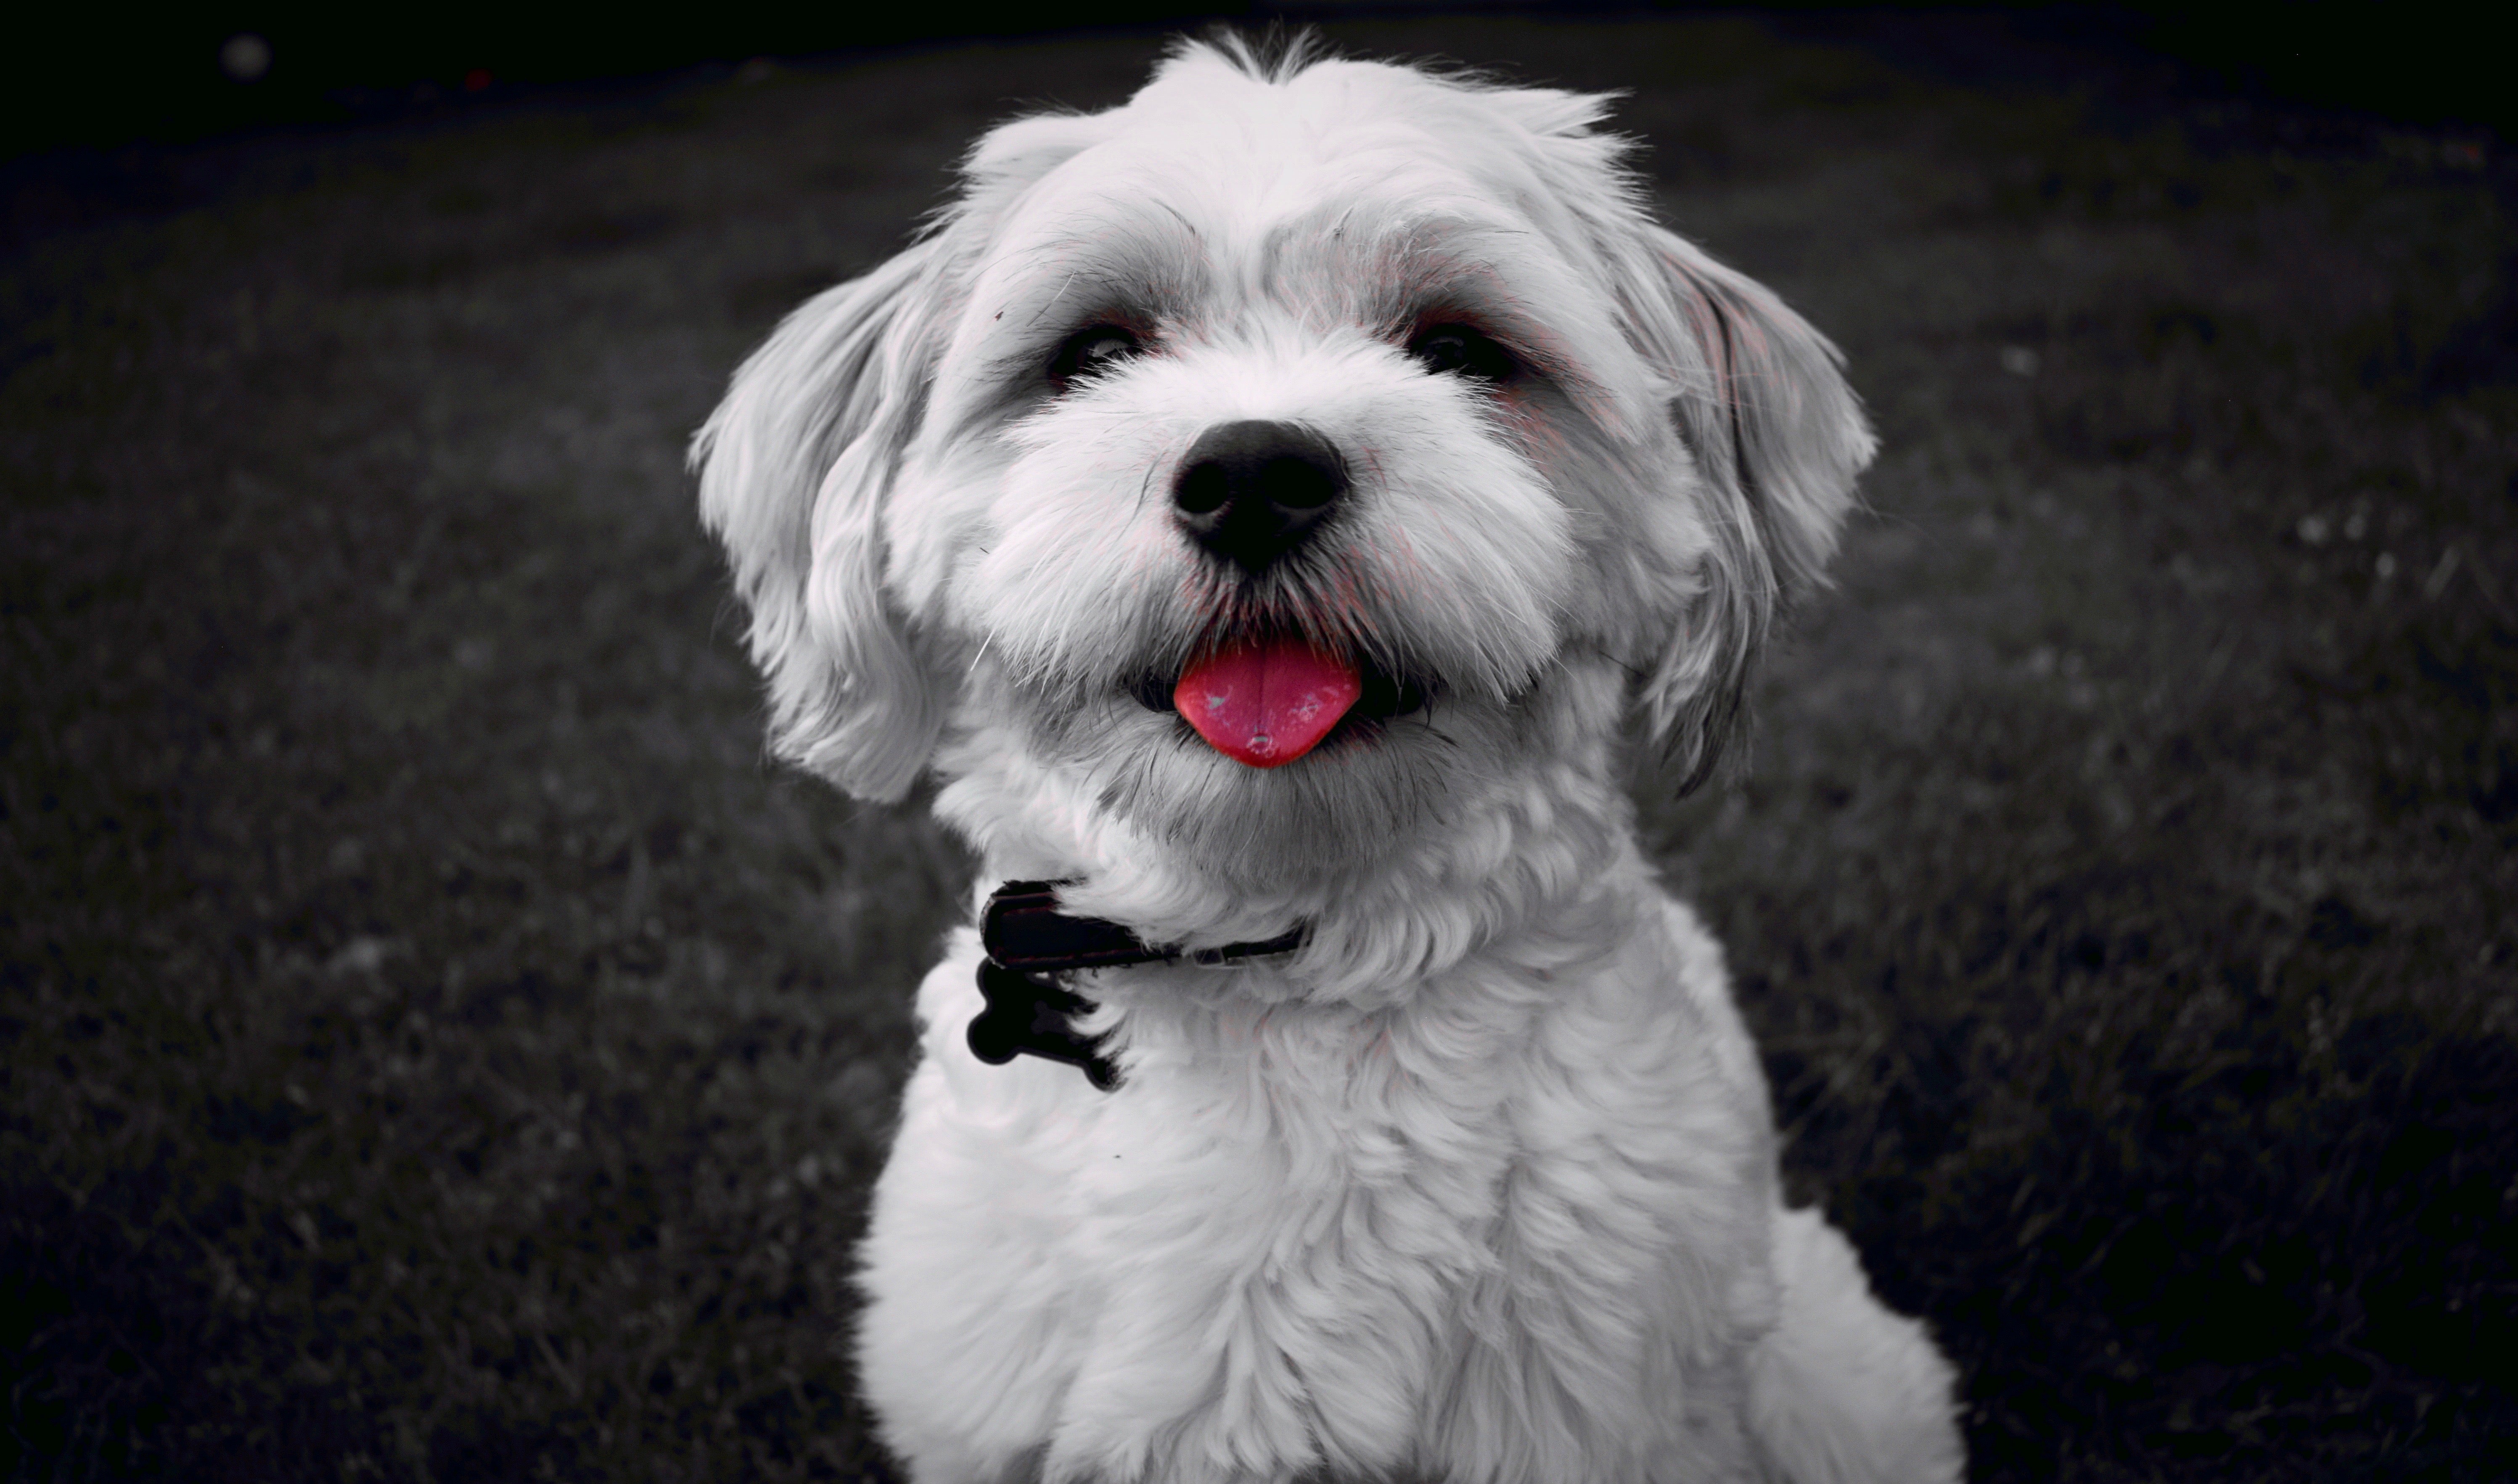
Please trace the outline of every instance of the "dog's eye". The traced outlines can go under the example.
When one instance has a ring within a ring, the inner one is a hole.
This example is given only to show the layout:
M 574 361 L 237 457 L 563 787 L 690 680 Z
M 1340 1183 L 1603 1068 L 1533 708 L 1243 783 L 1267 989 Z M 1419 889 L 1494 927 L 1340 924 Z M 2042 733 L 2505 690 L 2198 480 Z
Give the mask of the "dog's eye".
M 1425 328 L 1411 341 L 1407 351 L 1431 372 L 1441 374 L 1458 374 L 1490 381 L 1502 381 L 1512 373 L 1516 365 L 1509 351 L 1491 337 L 1466 325 L 1444 324 Z
M 1105 324 L 1087 327 L 1069 337 L 1062 344 L 1050 363 L 1049 373 L 1053 381 L 1063 388 L 1069 381 L 1107 369 L 1138 353 L 1142 348 L 1135 334 L 1120 327 Z

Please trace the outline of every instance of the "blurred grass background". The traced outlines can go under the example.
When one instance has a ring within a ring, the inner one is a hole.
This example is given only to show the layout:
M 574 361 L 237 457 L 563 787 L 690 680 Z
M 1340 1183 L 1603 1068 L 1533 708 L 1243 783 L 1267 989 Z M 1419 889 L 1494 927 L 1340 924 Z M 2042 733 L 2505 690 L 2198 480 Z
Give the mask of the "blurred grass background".
M 7 1472 L 23 1479 L 752 1479 L 884 1477 L 842 1355 L 850 1248 L 907 1059 L 907 994 L 956 907 L 968 863 L 917 811 L 862 808 L 762 763 L 759 699 L 679 455 L 736 360 L 798 298 L 889 253 L 975 131 L 1023 105 L 1114 103 L 1144 74 L 1151 34 L 1110 34 L 712 71 L 394 118 L 10 163 L 0 327 L 0 1354 Z M 1965 1374 L 1977 1479 L 2503 1478 L 2518 1436 L 2518 252 L 2511 161 L 2496 137 L 2161 88 L 2139 69 L 1967 43 L 1976 21 L 1943 19 L 1938 42 L 1880 22 L 1833 38 L 1814 22 L 1391 21 L 1330 28 L 1367 51 L 1447 54 L 1582 87 L 1625 87 L 1670 221 L 1778 289 L 1843 344 L 1887 442 L 1839 572 L 1770 669 L 1755 764 L 1737 787 L 1644 807 L 1654 852 L 1726 938 L 1775 1085 L 1792 1187 L 1846 1225 L 1890 1299 L 1929 1318 Z

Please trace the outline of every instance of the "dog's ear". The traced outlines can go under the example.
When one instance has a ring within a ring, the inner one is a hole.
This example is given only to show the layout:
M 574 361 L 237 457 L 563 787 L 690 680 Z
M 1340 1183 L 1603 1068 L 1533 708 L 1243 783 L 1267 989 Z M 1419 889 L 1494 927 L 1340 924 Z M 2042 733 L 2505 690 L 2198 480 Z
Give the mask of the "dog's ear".
M 827 290 L 792 313 L 736 372 L 727 395 L 693 440 L 703 519 L 730 553 L 738 591 L 750 610 L 749 648 L 769 682 L 772 750 L 864 799 L 895 801 L 915 782 L 937 743 L 948 689 L 887 593 L 883 510 L 905 451 L 921 427 L 941 347 L 954 265 L 977 252 L 1022 191 L 1114 129 L 1110 115 L 1050 114 L 1012 120 L 981 137 L 961 164 L 962 193 L 925 239 L 860 279 Z
M 772 750 L 862 798 L 895 800 L 914 782 L 933 750 L 940 722 L 941 699 L 883 589 L 881 505 L 922 411 L 934 351 L 930 314 L 940 242 L 932 237 L 859 279 L 824 291 L 792 313 L 735 373 L 728 394 L 694 438 L 691 458 L 699 472 L 701 515 L 728 550 L 738 591 L 750 610 L 749 648 L 769 683 Z
M 1628 238 L 1620 275 L 1626 311 L 1646 355 L 1676 383 L 1672 415 L 1700 468 L 1710 545 L 1699 581 L 1678 607 L 1666 647 L 1643 679 L 1638 702 L 1684 793 L 1703 783 L 1743 726 L 1745 691 L 1769 630 L 1783 604 L 1820 583 L 1853 498 L 1854 479 L 1872 458 L 1877 443 L 1845 377 L 1838 350 L 1768 290 L 1666 230 L 1647 225 Z

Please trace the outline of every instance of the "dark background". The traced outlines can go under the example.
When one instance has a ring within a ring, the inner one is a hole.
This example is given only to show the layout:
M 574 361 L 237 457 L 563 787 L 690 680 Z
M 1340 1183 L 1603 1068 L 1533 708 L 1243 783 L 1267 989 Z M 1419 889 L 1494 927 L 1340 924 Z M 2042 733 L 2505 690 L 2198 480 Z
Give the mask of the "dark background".
M 392 11 L 283 3 L 190 5 L 174 16 L 142 16 L 105 6 L 51 5 L 12 25 L 18 71 L 0 97 L 0 136 L 12 153 L 50 146 L 193 138 L 260 124 L 339 124 L 408 111 L 453 94 L 634 78 L 768 56 L 793 57 L 975 37 L 1014 38 L 1083 31 L 1408 19 L 1454 11 L 1610 20 L 1671 12 L 1667 6 L 1581 4 L 1545 7 L 1341 4 L 1194 8 L 1151 0 L 1108 0 L 1052 8 L 919 7 L 701 8 L 690 12 L 641 11 L 603 18 L 465 1 Z M 2469 7 L 2328 3 L 2007 5 L 1937 11 L 1786 4 L 1758 12 L 1799 33 L 1856 38 L 1903 62 L 1989 80 L 2034 75 L 2051 82 L 2100 66 L 2148 74 L 2153 86 L 2362 110 L 2403 122 L 2506 127 L 2518 113 L 2501 49 Z M 220 44 L 242 32 L 270 43 L 271 68 L 248 87 L 222 71 Z
M 762 762 L 759 695 L 679 459 L 736 360 L 799 298 L 891 252 L 976 131 L 1040 102 L 1106 107 L 1143 78 L 1162 27 L 1111 10 L 1090 30 L 920 36 L 699 16 L 672 29 L 450 10 L 381 25 L 273 7 L 186 26 L 57 9 L 26 27 L 0 203 L 0 1462 L 26 1479 L 669 1479 L 882 1476 L 843 1358 L 849 1250 L 907 1061 L 907 992 L 956 910 L 968 865 L 916 808 L 865 809 Z M 1926 1316 L 1964 1373 L 1978 1479 L 2500 1478 L 2518 1435 L 2518 240 L 2496 50 L 2424 11 L 2312 5 L 2192 18 L 2164 10 L 1331 16 L 1331 38 L 1367 53 L 1442 54 L 1577 87 L 1622 87 L 1666 216 L 1837 337 L 1886 440 L 1831 591 L 1807 604 L 1761 690 L 1761 744 L 1740 779 L 1683 803 L 1643 799 L 1648 849 L 1724 937 L 1774 1084 L 1795 1198 L 1826 1203 L 1893 1303 Z M 274 49 L 261 82 L 221 76 L 220 42 L 249 26 Z

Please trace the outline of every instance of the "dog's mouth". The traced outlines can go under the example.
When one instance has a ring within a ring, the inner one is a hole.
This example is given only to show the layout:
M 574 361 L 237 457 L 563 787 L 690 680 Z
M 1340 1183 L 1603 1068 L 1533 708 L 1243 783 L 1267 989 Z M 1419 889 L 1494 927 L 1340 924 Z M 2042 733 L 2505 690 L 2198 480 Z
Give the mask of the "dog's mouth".
M 1234 639 L 1205 649 L 1175 677 L 1149 673 L 1127 686 L 1132 697 L 1151 711 L 1176 713 L 1196 737 L 1233 760 L 1257 769 L 1283 766 L 1338 740 L 1369 734 L 1394 718 L 1420 710 L 1426 702 L 1422 685 L 1388 673 L 1365 656 L 1324 648 L 1298 634 L 1275 634 Z

